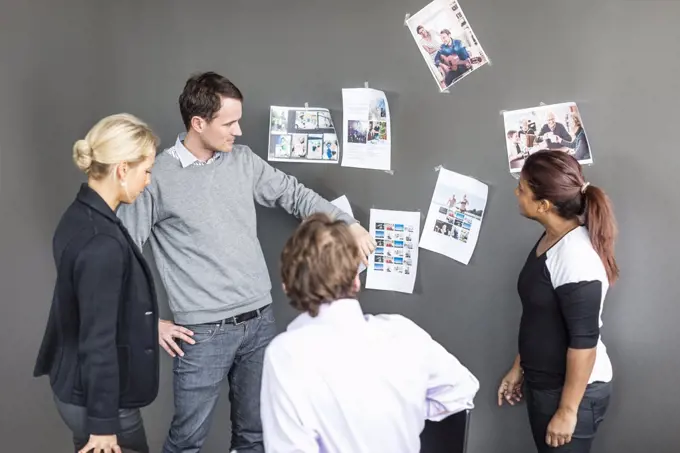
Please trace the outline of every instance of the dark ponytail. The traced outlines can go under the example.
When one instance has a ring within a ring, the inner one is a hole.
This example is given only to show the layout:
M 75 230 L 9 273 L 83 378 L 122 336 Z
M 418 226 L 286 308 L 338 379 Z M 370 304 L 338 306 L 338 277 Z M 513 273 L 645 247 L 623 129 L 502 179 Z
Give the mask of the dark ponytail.
M 618 231 L 613 212 L 612 205 L 609 198 L 604 191 L 597 187 L 589 185 L 584 189 L 585 207 L 585 224 L 588 230 L 592 245 L 600 257 L 605 267 L 610 284 L 615 282 L 618 278 L 619 274 L 619 269 L 614 256 L 615 241 Z
M 587 227 L 593 247 L 600 257 L 605 268 L 610 285 L 618 279 L 619 271 L 614 254 L 614 249 L 617 232 L 617 227 L 611 203 L 604 191 L 585 182 L 580 165 L 576 159 L 567 153 L 556 151 L 539 151 L 527 158 L 521 172 L 522 177 L 530 188 L 537 200 L 548 200 L 553 204 L 558 215 L 566 219 L 578 218 Z

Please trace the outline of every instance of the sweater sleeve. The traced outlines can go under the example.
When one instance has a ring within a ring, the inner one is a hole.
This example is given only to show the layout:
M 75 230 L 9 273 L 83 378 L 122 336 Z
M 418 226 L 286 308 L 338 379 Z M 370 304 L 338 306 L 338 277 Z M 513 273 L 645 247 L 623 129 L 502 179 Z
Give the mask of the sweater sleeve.
M 120 430 L 118 413 L 119 407 L 119 370 L 116 341 L 117 334 L 118 311 L 124 272 L 124 257 L 121 245 L 112 237 L 98 234 L 80 252 L 74 265 L 74 285 L 77 295 L 80 321 L 79 328 L 79 346 L 81 374 L 81 380 L 87 400 L 87 429 L 91 434 L 100 435 L 114 435 Z
M 316 213 L 325 213 L 348 224 L 357 223 L 355 219 L 345 213 L 314 191 L 306 187 L 295 178 L 271 166 L 249 149 L 247 149 L 252 164 L 253 180 L 253 190 L 254 198 L 258 204 L 268 207 L 280 206 L 287 212 L 300 219 L 304 219 Z
M 148 186 L 143 191 L 132 204 L 121 204 L 117 211 L 117 215 L 138 247 L 142 248 L 151 234 L 152 229 L 158 220 L 156 201 L 154 195 L 154 186 L 153 183 Z

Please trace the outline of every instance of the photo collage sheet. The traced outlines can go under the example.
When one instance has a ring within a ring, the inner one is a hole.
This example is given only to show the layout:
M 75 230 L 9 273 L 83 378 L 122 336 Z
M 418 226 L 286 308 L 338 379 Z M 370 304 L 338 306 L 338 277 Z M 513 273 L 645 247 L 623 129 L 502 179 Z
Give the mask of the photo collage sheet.
M 536 152 L 546 150 L 560 152 L 565 152 L 573 156 L 583 165 L 593 164 L 593 158 L 581 116 L 577 106 L 574 102 L 563 103 L 503 112 L 508 164 L 511 173 L 519 175 L 527 157 Z
M 376 241 L 376 250 L 370 257 L 366 283 L 366 288 L 373 289 L 391 290 L 406 293 L 413 293 L 417 271 L 420 212 L 412 212 L 371 209 L 370 216 L 370 227 L 369 231 Z
M 435 0 L 406 20 L 406 24 L 410 31 L 424 59 L 440 90 L 445 91 L 457 82 L 490 62 L 488 58 L 472 29 L 460 6 L 456 0 Z
M 343 103 L 343 148 L 344 152 L 341 166 L 382 170 L 391 171 L 391 130 L 389 106 L 385 94 L 381 91 L 368 88 L 342 89 Z
M 467 265 L 474 251 L 479 235 L 488 196 L 488 186 L 478 180 L 441 168 L 439 174 L 421 238 L 420 247 L 446 256 Z
M 268 161 L 291 162 L 338 163 L 340 159 L 339 143 L 334 125 L 329 110 L 318 108 L 270 106 L 270 117 L 268 153 Z

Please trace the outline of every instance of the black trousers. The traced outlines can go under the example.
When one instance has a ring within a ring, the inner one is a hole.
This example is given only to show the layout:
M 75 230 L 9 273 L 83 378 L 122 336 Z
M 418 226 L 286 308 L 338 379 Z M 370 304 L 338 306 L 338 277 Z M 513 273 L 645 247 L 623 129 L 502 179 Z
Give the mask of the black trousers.
M 539 453 L 589 453 L 599 425 L 604 419 L 609 403 L 611 391 L 611 383 L 596 382 L 589 384 L 577 412 L 577 423 L 571 442 L 560 447 L 554 448 L 545 443 L 548 424 L 559 407 L 562 389 L 548 390 L 531 388 L 529 384 L 525 385 L 525 393 L 530 423 L 535 444 Z
M 119 412 L 121 431 L 117 435 L 117 441 L 123 452 L 129 452 L 148 453 L 149 449 L 140 410 L 138 409 L 120 409 Z M 90 434 L 87 430 L 87 411 L 85 407 L 78 406 L 65 403 L 54 397 L 54 400 L 61 418 L 73 433 L 73 441 L 76 453 L 85 446 L 89 440 Z

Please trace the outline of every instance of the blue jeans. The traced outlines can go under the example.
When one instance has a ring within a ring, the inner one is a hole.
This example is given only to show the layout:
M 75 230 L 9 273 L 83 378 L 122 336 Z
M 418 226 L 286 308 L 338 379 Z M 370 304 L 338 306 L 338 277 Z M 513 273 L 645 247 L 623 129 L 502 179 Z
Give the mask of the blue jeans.
M 237 325 L 222 322 L 213 324 L 191 325 L 185 326 L 194 332 L 194 346 L 181 341 L 180 346 L 185 353 L 184 357 L 175 356 L 173 369 L 174 377 L 174 397 L 175 411 L 170 430 L 163 449 L 163 453 L 198 453 L 207 438 L 212 418 L 223 382 L 228 379 L 230 388 L 229 397 L 231 405 L 232 437 L 231 449 L 241 453 L 264 453 L 260 408 L 260 393 L 263 361 L 265 349 L 276 334 L 273 311 L 270 305 L 262 311 L 260 316 Z

